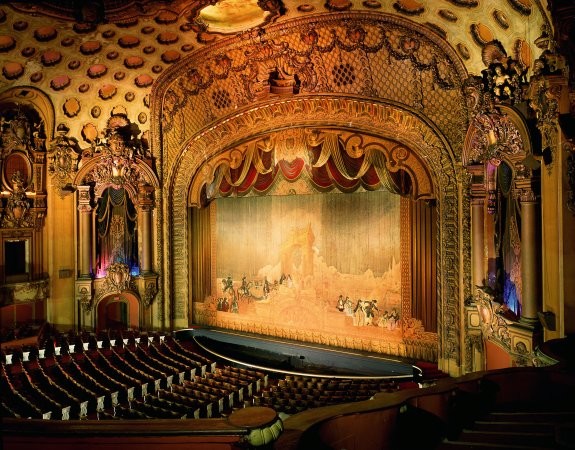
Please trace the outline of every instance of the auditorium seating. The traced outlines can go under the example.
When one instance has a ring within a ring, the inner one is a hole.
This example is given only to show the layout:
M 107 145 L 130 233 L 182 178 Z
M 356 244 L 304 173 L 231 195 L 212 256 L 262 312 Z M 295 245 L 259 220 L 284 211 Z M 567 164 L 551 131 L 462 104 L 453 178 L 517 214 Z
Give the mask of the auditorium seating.
M 250 398 L 267 384 L 268 376 L 263 372 L 218 365 L 190 345 L 186 346 L 167 335 L 130 332 L 122 333 L 61 333 L 46 337 L 42 346 L 32 346 L 24 351 L 19 348 L 11 349 L 8 354 L 2 351 L 1 405 L 2 415 L 8 417 L 101 420 L 109 419 L 208 418 L 225 416 L 233 410 L 244 406 L 244 398 Z
M 267 406 L 286 414 L 294 414 L 310 408 L 366 400 L 380 392 L 394 392 L 403 385 L 395 381 L 331 379 L 290 375 L 271 375 L 261 370 L 236 367 L 213 361 L 191 343 L 182 343 L 168 334 L 129 332 L 85 333 L 57 333 L 46 337 L 42 346 L 32 346 L 24 351 L 15 348 L 9 356 L 3 354 L 2 383 L 5 391 L 2 395 L 2 412 L 9 417 L 41 417 L 56 420 L 79 419 L 92 420 L 174 418 L 215 418 L 228 416 L 232 411 L 248 406 Z
M 137 333 L 114 336 L 98 336 L 86 333 L 51 336 L 42 347 L 17 348 L 1 354 L 0 387 L 0 412 L 4 418 L 43 419 L 44 424 L 79 419 L 87 423 L 128 421 L 147 422 L 166 418 L 170 423 L 192 418 L 205 425 L 204 419 L 224 420 L 246 406 L 267 406 L 282 414 L 287 428 L 320 431 L 313 437 L 301 436 L 299 448 L 316 448 L 317 436 L 337 439 L 339 431 L 349 428 L 346 417 L 373 416 L 379 423 L 395 423 L 393 431 L 382 432 L 381 436 L 393 444 L 393 448 L 480 449 L 487 443 L 493 448 L 511 448 L 518 445 L 528 448 L 557 448 L 556 439 L 569 439 L 568 432 L 574 428 L 575 411 L 570 407 L 575 385 L 571 375 L 534 369 L 517 371 L 518 378 L 512 378 L 512 370 L 469 375 L 457 380 L 449 379 L 429 366 L 429 373 L 437 382 L 428 389 L 419 389 L 417 383 L 404 380 L 352 379 L 270 373 L 259 370 L 235 367 L 211 360 L 191 343 L 182 343 L 168 335 Z M 556 386 L 569 386 L 566 395 L 556 392 Z M 526 391 L 530 397 L 522 400 Z M 412 433 L 415 426 L 420 432 Z
M 279 379 L 276 384 L 271 385 L 258 395 L 254 396 L 254 405 L 273 407 L 276 411 L 288 414 L 295 414 L 307 409 L 338 404 L 367 400 L 377 393 L 384 392 L 395 392 L 403 385 L 395 380 L 383 379 L 344 379 L 311 377 L 300 375 L 286 375 L 284 379 Z

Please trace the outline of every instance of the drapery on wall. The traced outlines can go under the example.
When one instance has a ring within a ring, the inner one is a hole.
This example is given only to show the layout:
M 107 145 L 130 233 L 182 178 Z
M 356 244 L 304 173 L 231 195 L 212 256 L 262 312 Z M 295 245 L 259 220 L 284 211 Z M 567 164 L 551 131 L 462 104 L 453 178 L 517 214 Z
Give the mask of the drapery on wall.
M 137 212 L 125 189 L 115 189 L 110 187 L 106 189 L 98 200 L 96 215 L 97 232 L 96 237 L 96 255 L 97 261 L 96 266 L 98 276 L 104 276 L 109 265 L 115 263 L 123 263 L 128 265 L 131 271 L 138 268 L 137 223 Z
M 495 214 L 496 226 L 496 248 L 498 255 L 497 280 L 497 291 L 503 293 L 503 301 L 517 316 L 521 316 L 522 292 L 521 263 L 521 247 L 520 232 L 521 224 L 520 207 L 517 199 L 513 194 L 513 171 L 504 161 L 497 169 L 498 200 Z
M 436 205 L 432 202 L 418 201 L 410 201 L 412 219 L 411 224 L 412 228 L 411 263 L 412 268 L 411 279 L 411 288 L 412 292 L 411 303 L 411 317 L 421 320 L 426 331 L 437 332 L 437 261 L 436 257 L 437 221 Z
M 212 255 L 211 216 L 216 207 L 216 201 L 202 208 L 191 208 L 190 212 L 191 216 L 191 246 L 192 269 L 190 272 L 192 297 L 194 301 L 202 301 L 209 295 L 212 290 Z

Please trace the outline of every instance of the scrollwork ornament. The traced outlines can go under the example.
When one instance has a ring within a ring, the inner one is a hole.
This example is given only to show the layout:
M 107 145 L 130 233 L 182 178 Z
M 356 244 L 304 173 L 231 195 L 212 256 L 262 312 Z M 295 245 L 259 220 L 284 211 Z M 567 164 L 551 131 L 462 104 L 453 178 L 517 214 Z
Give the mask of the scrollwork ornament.
M 33 214 L 30 213 L 30 202 L 27 197 L 23 186 L 24 182 L 21 174 L 18 170 L 13 173 L 11 178 L 12 190 L 7 202 L 2 219 L 2 228 L 23 228 L 34 227 L 34 219 Z
M 477 291 L 477 307 L 481 321 L 481 325 L 482 333 L 485 338 L 496 342 L 509 351 L 511 350 L 511 339 L 509 331 L 508 322 L 502 315 L 504 311 L 503 305 L 495 301 L 492 294 L 486 289 L 480 287 Z
M 144 293 L 143 298 L 142 296 L 144 306 L 147 308 L 151 307 L 152 302 L 158 291 L 155 281 L 147 284 Z
M 63 191 L 60 189 L 72 182 L 73 177 L 78 169 L 78 164 L 79 156 L 76 150 L 76 144 L 73 139 L 66 136 L 68 129 L 63 127 L 59 127 L 58 134 L 50 147 L 48 154 L 48 173 L 52 176 L 55 186 L 59 188 L 62 196 Z

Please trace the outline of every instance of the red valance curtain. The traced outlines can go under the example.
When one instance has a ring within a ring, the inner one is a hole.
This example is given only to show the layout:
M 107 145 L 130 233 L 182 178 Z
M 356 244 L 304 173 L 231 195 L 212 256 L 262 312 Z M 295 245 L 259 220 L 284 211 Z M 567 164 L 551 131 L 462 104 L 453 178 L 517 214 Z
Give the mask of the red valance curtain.
M 366 190 L 375 190 L 384 187 L 394 193 L 409 194 L 411 185 L 409 175 L 402 170 L 391 174 L 387 169 L 385 155 L 379 150 L 369 150 L 357 157 L 350 156 L 340 145 L 336 135 L 328 135 L 321 144 L 308 149 L 309 161 L 307 162 L 301 157 L 296 157 L 289 162 L 284 159 L 274 162 L 274 154 L 273 150 L 252 145 L 247 149 L 240 164 L 233 168 L 224 163 L 218 168 L 214 183 L 216 196 L 244 196 L 253 191 L 264 193 L 272 187 L 278 176 L 290 181 L 294 181 L 305 174 L 319 192 L 326 192 L 335 188 L 343 192 L 353 192 L 361 187 Z

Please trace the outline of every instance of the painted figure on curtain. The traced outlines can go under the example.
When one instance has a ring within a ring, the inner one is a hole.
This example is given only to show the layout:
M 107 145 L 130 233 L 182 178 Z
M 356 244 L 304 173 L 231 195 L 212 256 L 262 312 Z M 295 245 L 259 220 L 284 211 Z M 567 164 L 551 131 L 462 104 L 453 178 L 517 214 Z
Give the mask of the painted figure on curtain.
M 104 192 L 98 201 L 96 214 L 97 225 L 96 268 L 97 276 L 104 276 L 108 267 L 114 263 L 122 263 L 127 265 L 132 273 L 137 272 L 138 268 L 137 245 L 137 212 L 125 189 L 116 189 L 109 187 Z
M 348 194 L 328 194 L 252 197 L 240 199 L 218 199 L 216 218 L 216 290 L 204 305 L 222 313 L 233 313 L 234 317 L 226 316 L 226 320 L 251 320 L 271 325 L 276 324 L 311 331 L 338 333 L 354 336 L 400 338 L 401 287 L 400 256 L 400 197 L 388 192 L 379 191 Z

